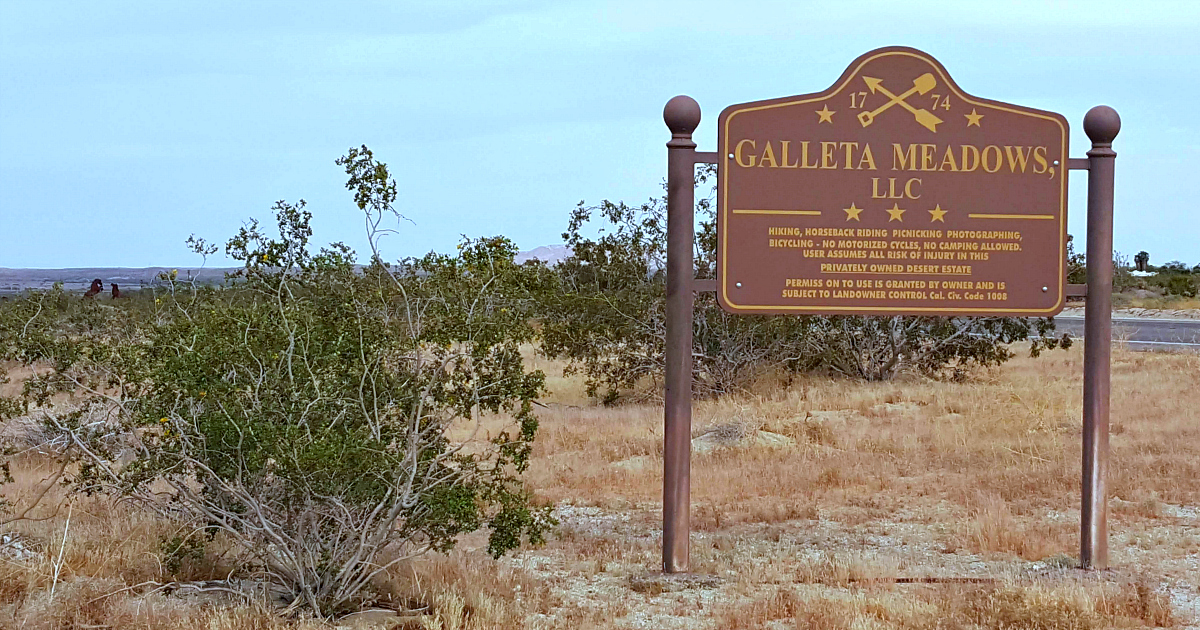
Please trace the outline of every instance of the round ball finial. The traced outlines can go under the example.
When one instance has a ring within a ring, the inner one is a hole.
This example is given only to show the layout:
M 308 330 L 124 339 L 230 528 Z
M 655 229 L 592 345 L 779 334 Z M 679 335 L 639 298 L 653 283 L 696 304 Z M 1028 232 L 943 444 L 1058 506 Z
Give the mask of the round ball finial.
M 667 126 L 674 135 L 690 136 L 697 127 L 701 119 L 701 112 L 699 104 L 689 96 L 679 95 L 669 100 L 664 109 L 663 117 Z
M 1109 145 L 1119 132 L 1121 124 L 1120 117 L 1114 109 L 1108 106 L 1100 105 L 1089 110 L 1085 116 L 1083 122 L 1084 131 L 1094 144 L 1102 144 Z

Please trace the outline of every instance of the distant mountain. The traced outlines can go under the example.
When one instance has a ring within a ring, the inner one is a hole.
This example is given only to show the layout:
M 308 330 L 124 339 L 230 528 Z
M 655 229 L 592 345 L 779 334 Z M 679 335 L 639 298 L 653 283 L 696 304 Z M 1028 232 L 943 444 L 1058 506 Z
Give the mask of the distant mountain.
M 178 270 L 178 277 L 185 280 L 194 279 L 201 283 L 220 283 L 226 274 L 242 267 L 216 268 L 157 267 L 137 268 L 99 268 L 32 269 L 0 267 L 0 294 L 14 294 L 27 289 L 48 290 L 57 282 L 61 282 L 65 290 L 83 292 L 88 289 L 93 279 L 100 279 L 104 284 L 106 292 L 114 281 L 123 289 L 132 290 L 152 285 L 161 273 L 168 273 L 174 269 Z M 519 252 L 515 258 L 518 263 L 536 259 L 552 265 L 568 258 L 572 252 L 565 244 L 539 247 L 529 251 Z
M 538 247 L 532 250 L 520 252 L 515 256 L 516 263 L 522 263 L 530 260 L 537 259 L 552 265 L 567 259 L 573 254 L 572 249 L 566 245 L 551 245 Z

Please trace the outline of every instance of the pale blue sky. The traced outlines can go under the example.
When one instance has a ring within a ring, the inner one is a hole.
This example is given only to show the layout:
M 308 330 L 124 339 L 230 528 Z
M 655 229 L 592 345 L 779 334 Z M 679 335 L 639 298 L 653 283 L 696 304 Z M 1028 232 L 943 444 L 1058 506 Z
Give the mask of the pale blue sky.
M 182 245 L 190 232 L 222 242 L 248 217 L 266 218 L 275 199 L 308 200 L 318 243 L 340 240 L 364 251 L 361 223 L 335 158 L 363 142 L 392 167 L 400 187 L 399 209 L 413 220 L 385 244 L 391 258 L 453 248 L 460 235 L 509 235 L 524 249 L 559 242 L 570 209 L 580 200 L 640 200 L 659 193 L 665 167 L 663 103 L 684 92 L 699 100 L 705 116 L 696 136 L 702 151 L 716 148 L 715 116 L 728 104 L 824 90 L 858 54 L 887 45 L 915 46 L 938 58 L 967 93 L 1063 113 L 1072 124 L 1073 155 L 1081 157 L 1089 146 L 1080 121 L 1090 106 L 1107 103 L 1120 111 L 1124 128 L 1117 139 L 1116 248 L 1130 254 L 1146 248 L 1155 264 L 1174 259 L 1200 263 L 1200 220 L 1194 171 L 1200 164 L 1200 1 L 830 2 L 464 2 L 232 2 L 0 0 L 0 267 L 185 265 L 199 262 Z M 1086 175 L 1073 174 L 1070 231 L 1083 235 Z

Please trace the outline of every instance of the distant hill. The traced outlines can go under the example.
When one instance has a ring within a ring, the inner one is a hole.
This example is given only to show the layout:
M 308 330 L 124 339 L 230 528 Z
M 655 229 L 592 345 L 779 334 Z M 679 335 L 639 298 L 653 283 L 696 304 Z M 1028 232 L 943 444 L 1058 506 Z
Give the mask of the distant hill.
M 568 258 L 572 255 L 572 250 L 566 245 L 551 245 L 538 247 L 532 250 L 520 252 L 515 256 L 515 261 L 521 263 L 535 259 L 540 260 L 548 264 L 552 265 L 562 261 Z
M 123 289 L 134 290 L 154 284 L 160 274 L 178 268 L 178 277 L 185 280 L 194 279 L 201 283 L 220 283 L 226 274 L 240 269 L 240 267 L 217 268 L 157 267 L 135 268 L 101 268 L 28 269 L 0 267 L 0 294 L 14 294 L 27 289 L 48 290 L 57 282 L 61 282 L 67 291 L 86 292 L 93 279 L 101 279 L 107 292 L 114 281 Z M 552 245 L 518 253 L 516 257 L 517 263 L 535 259 L 551 264 L 558 263 L 571 255 L 571 249 L 564 245 Z

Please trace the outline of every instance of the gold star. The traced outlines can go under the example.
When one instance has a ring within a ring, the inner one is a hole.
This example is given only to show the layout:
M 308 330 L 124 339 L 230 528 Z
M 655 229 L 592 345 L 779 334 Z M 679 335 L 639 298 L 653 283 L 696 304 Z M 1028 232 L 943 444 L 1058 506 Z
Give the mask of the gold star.
M 850 207 L 842 209 L 847 213 L 847 221 L 852 219 L 861 222 L 860 215 L 863 210 L 862 208 L 857 208 L 853 202 Z
M 885 210 L 889 213 L 889 222 L 894 220 L 903 222 L 902 215 L 907 210 L 898 208 L 898 204 L 894 203 L 893 208 Z
M 829 110 L 827 104 L 825 104 L 822 110 L 818 110 L 815 112 L 819 117 L 818 125 L 823 122 L 828 122 L 832 125 L 832 115 L 837 112 Z
M 936 208 L 928 211 L 931 215 L 931 222 L 941 222 L 945 223 L 944 218 L 945 215 L 948 211 L 940 208 L 940 203 L 934 207 Z
M 971 113 L 963 115 L 968 119 L 967 126 L 975 126 L 980 127 L 980 121 L 983 115 L 977 113 L 977 109 L 973 108 Z

